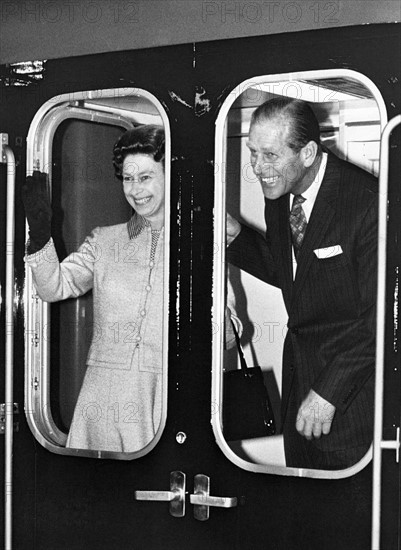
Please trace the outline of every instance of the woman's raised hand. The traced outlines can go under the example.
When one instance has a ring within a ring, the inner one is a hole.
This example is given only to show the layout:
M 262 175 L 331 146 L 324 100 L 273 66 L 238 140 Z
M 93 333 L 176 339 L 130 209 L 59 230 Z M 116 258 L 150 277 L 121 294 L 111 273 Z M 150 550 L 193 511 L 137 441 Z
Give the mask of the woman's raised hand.
M 27 177 L 25 182 L 22 187 L 22 198 L 29 227 L 29 231 L 28 254 L 32 254 L 42 249 L 49 240 L 51 236 L 51 225 L 52 211 L 47 188 L 47 174 L 35 170 L 32 175 Z

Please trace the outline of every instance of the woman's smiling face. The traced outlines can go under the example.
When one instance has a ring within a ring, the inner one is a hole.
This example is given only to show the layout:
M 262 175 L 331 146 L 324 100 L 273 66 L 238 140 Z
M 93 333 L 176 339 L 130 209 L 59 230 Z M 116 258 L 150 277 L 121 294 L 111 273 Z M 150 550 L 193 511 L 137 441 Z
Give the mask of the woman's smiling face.
M 165 186 L 164 168 L 162 162 L 156 162 L 151 155 L 139 153 L 129 154 L 124 158 L 122 172 L 124 193 L 128 202 L 134 209 L 139 214 L 145 218 L 150 222 L 153 229 L 162 229 L 164 222 L 164 208 Z

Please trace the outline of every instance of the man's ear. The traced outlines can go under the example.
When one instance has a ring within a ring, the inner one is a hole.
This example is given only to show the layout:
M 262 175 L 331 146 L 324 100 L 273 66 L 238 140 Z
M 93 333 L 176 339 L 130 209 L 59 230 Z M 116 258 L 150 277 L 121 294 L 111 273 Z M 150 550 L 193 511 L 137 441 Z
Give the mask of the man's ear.
M 317 143 L 315 141 L 311 140 L 301 149 L 301 158 L 305 167 L 308 168 L 312 165 L 315 160 L 317 155 L 318 149 Z

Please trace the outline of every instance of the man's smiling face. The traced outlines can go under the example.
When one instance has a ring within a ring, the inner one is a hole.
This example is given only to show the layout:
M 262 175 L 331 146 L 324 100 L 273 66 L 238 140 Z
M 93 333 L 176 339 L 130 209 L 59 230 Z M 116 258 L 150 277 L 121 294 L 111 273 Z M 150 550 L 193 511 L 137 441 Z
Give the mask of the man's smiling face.
M 268 199 L 274 200 L 287 193 L 299 194 L 305 190 L 305 180 L 309 170 L 304 163 L 302 151 L 296 152 L 287 145 L 287 137 L 290 128 L 284 117 L 268 119 L 259 121 L 251 125 L 247 145 L 251 154 L 251 163 L 253 170 L 261 185 L 264 196 Z

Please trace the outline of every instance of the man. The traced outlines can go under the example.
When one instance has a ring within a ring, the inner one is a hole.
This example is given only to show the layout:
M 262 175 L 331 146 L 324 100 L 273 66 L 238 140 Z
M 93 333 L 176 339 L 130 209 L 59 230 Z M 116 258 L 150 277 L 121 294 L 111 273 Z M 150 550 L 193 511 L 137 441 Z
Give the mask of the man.
M 285 454 L 287 466 L 306 468 L 341 469 L 353 465 L 366 453 L 372 441 L 375 351 L 375 314 L 377 257 L 377 183 L 375 177 L 323 150 L 321 145 L 318 121 L 307 103 L 289 98 L 275 98 L 264 103 L 253 113 L 247 145 L 250 151 L 252 168 L 261 186 L 265 199 L 266 237 L 243 225 L 228 215 L 227 226 L 228 261 L 264 281 L 281 288 L 288 315 L 288 328 L 283 353 L 282 413 Z

